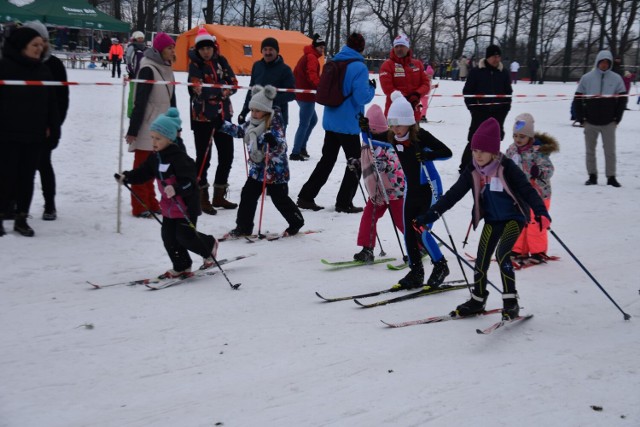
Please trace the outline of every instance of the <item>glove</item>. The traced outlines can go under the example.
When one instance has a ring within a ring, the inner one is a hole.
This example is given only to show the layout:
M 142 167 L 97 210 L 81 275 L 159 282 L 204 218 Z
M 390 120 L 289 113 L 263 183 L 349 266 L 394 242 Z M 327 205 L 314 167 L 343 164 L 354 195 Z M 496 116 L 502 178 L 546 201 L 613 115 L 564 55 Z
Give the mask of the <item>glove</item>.
M 263 140 L 270 148 L 274 148 L 276 147 L 278 142 L 275 136 L 272 132 L 268 132 L 264 134 Z
M 536 179 L 540 177 L 540 171 L 539 167 L 535 164 L 530 168 L 529 173 L 531 178 Z
M 376 79 L 370 79 L 369 81 L 369 85 L 373 87 L 375 89 L 377 88 L 377 84 L 375 80 Z
M 421 214 L 416 217 L 415 222 L 422 226 L 426 226 L 433 223 L 439 219 L 440 215 L 437 211 L 430 209 L 425 214 Z
M 416 152 L 415 156 L 418 162 L 421 163 L 427 161 L 432 161 L 436 159 L 437 155 L 432 151 L 416 151 Z
M 238 115 L 238 119 L 237 120 L 239 125 L 243 125 L 245 122 L 245 115 L 241 113 L 242 114 Z
M 420 105 L 420 101 L 421 97 L 417 92 L 413 92 L 406 96 L 407 101 L 410 103 L 414 110 Z
M 165 187 L 164 186 L 164 191 L 167 197 L 169 198 L 173 198 L 176 194 L 175 189 L 173 185 L 169 185 Z
M 114 176 L 115 180 L 120 184 L 124 184 L 128 181 L 126 181 L 126 176 L 123 172 L 122 174 L 115 173 Z
M 359 119 L 359 126 L 362 131 L 366 133 L 367 133 L 370 131 L 369 124 L 369 120 L 366 116 L 362 115 L 361 115 Z
M 361 165 L 360 163 L 360 159 L 356 158 L 349 158 L 347 162 L 347 168 L 351 171 L 356 173 L 360 171 Z
M 547 213 L 546 215 L 536 215 L 535 218 L 536 222 L 539 224 L 540 230 L 541 231 L 546 230 L 550 228 L 551 220 Z

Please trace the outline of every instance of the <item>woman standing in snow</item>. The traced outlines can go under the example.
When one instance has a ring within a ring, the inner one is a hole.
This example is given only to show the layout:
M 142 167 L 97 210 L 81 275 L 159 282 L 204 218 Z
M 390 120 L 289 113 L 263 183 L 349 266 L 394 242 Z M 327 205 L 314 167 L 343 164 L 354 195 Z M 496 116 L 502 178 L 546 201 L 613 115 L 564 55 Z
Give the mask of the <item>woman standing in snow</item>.
M 48 141 L 58 141 L 60 137 L 60 121 L 54 88 L 40 86 L 0 85 L 0 145 L 3 155 L 0 170 L 0 236 L 5 234 L 2 221 L 11 200 L 15 200 L 17 211 L 13 229 L 20 234 L 29 237 L 34 236 L 35 231 L 26 223 L 33 195 L 35 173 L 39 164 L 40 156 Z M 21 27 L 12 32 L 5 44 L 0 62 L 0 80 L 52 81 L 54 77 L 42 61 L 42 54 L 44 50 L 44 41 L 37 31 L 31 28 Z

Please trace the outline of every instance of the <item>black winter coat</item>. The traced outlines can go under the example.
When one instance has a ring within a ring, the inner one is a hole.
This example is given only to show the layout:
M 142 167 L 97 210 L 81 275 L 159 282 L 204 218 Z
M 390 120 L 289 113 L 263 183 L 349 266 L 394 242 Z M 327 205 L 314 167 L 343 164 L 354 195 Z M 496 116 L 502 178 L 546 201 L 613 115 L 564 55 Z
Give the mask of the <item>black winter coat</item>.
M 500 62 L 498 68 L 491 66 L 485 59 L 481 59 L 478 67 L 472 69 L 467 78 L 463 90 L 464 95 L 494 94 L 499 95 L 512 95 L 512 89 L 510 75 Z M 506 116 L 511 106 L 511 97 L 501 98 L 490 97 L 488 98 L 465 98 L 465 103 L 467 107 L 472 113 L 477 110 L 488 111 L 490 116 L 494 116 L 493 113 Z M 495 104 L 483 107 L 482 104 Z
M 15 143 L 15 142 L 45 145 L 48 130 L 52 139 L 59 140 L 60 130 L 60 121 L 55 91 L 55 87 L 39 86 L 28 86 L 0 85 L 0 143 Z M 0 80 L 52 81 L 54 79 L 50 71 L 41 61 L 28 58 L 15 50 L 9 42 L 4 47 L 3 57 L 0 61 Z
M 255 62 L 252 68 L 250 86 L 258 84 L 262 86 L 271 85 L 277 88 L 295 88 L 295 79 L 291 68 L 284 62 L 283 58 L 279 55 L 276 60 L 268 63 L 263 59 Z M 286 127 L 288 123 L 288 103 L 295 100 L 295 93 L 283 92 L 278 92 L 272 106 L 279 106 Z M 249 111 L 249 102 L 251 98 L 251 91 L 248 91 L 243 107 L 241 115 L 247 118 Z
M 65 66 L 60 59 L 52 55 L 43 62 L 48 68 L 52 75 L 54 81 L 67 82 L 67 75 Z M 65 121 L 69 105 L 69 86 L 57 86 L 55 89 L 59 116 L 61 125 Z

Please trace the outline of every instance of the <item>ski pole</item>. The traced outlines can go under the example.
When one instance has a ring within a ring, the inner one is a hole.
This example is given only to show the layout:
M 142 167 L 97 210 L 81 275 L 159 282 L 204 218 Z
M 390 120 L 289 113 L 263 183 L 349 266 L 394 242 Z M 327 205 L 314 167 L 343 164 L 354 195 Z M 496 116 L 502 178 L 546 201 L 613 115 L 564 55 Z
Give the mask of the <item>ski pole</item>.
M 463 246 L 463 250 L 468 243 L 468 239 L 471 229 L 471 228 L 473 224 L 473 220 L 471 220 L 468 227 L 467 233 L 466 233 L 464 241 L 462 242 Z
M 606 296 L 615 306 L 623 315 L 624 320 L 630 320 L 631 316 L 623 311 L 622 309 L 594 277 L 578 259 L 566 245 L 550 227 L 548 230 L 552 235 L 560 244 L 589 277 L 600 289 Z
M 149 211 L 154 218 L 158 223 L 162 225 L 162 222 L 153 211 L 149 209 L 149 208 L 144 202 L 137 194 L 128 184 L 123 182 L 122 184 L 126 187 L 138 202 L 148 211 Z M 118 180 L 120 179 L 121 175 L 115 172 L 114 177 Z
M 214 127 L 210 136 L 207 148 L 202 159 L 202 162 L 200 166 L 196 181 L 198 183 L 200 183 L 201 177 L 203 172 L 207 157 L 209 155 L 212 145 L 213 137 L 215 133 L 215 127 Z
M 438 195 L 435 186 L 434 186 L 427 168 L 421 161 L 421 167 L 426 176 L 428 181 L 431 188 L 433 197 L 436 202 L 438 201 Z M 447 223 L 443 215 L 440 216 L 445 226 L 446 231 L 448 235 L 453 248 L 457 254 L 457 249 L 451 234 Z M 467 285 L 470 285 L 459 257 L 458 259 L 458 263 L 461 269 L 464 278 Z
M 419 232 L 427 231 L 446 248 L 456 256 L 459 260 L 463 262 L 475 272 L 483 273 L 481 271 L 471 264 L 455 250 L 451 247 L 442 239 L 431 230 L 427 227 L 423 227 L 419 226 L 414 222 L 414 227 Z M 487 277 L 486 279 L 488 284 L 490 285 L 501 294 L 504 293 L 494 285 Z
M 376 233 L 376 238 L 378 242 L 379 248 L 380 246 L 380 252 L 379 256 L 383 257 L 386 256 L 386 252 L 383 249 L 378 233 Z M 358 183 L 359 187 L 364 199 L 366 205 L 367 199 L 361 183 L 359 180 Z M 374 210 L 372 214 L 372 224 L 375 218 L 375 212 L 376 206 L 374 203 Z M 371 234 L 373 234 L 373 223 L 370 229 L 370 237 L 369 242 L 371 242 Z
M 188 225 L 193 231 L 196 237 L 200 242 L 204 244 L 198 232 L 194 223 L 190 219 L 178 201 L 173 198 L 171 198 L 173 202 L 181 213 L 186 221 Z M 211 253 L 210 255 L 228 283 L 232 289 L 237 290 L 241 285 L 241 283 L 233 284 L 229 279 L 224 270 L 223 270 L 216 257 Z M 165 191 L 164 184 L 163 173 L 159 171 L 162 190 Z M 161 156 L 157 153 L 159 161 Z M 215 236 L 214 238 L 214 246 L 215 244 Z
M 401 242 L 395 220 L 390 205 L 390 201 L 388 195 L 384 189 L 381 190 L 385 199 L 385 203 L 389 206 L 389 214 L 393 227 L 402 255 L 403 261 L 408 262 L 408 257 L 405 253 Z M 372 151 L 372 155 L 374 151 L 373 146 L 371 141 L 373 138 L 369 128 L 367 133 L 362 132 L 363 138 L 368 145 Z M 375 168 L 376 174 L 377 184 L 381 185 L 382 177 L 381 179 L 380 173 L 377 168 Z

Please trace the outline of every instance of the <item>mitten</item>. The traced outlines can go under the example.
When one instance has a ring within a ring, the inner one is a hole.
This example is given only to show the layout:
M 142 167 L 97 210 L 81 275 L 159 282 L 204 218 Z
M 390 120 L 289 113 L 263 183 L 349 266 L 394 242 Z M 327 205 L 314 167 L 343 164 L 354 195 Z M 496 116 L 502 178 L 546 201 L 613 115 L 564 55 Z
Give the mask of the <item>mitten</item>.
M 347 162 L 347 167 L 353 172 L 357 172 L 360 170 L 361 166 L 360 159 L 356 158 L 349 158 Z
M 237 120 L 239 125 L 243 125 L 244 124 L 246 120 L 245 119 L 245 115 L 244 111 L 238 115 L 238 119 Z
M 263 139 L 265 144 L 266 143 L 271 148 L 275 148 L 277 145 L 277 140 L 275 136 L 272 132 L 267 132 L 266 134 L 265 132 Z
M 424 226 L 428 226 L 426 225 L 431 224 L 434 222 L 439 219 L 440 215 L 437 211 L 430 209 L 425 214 L 421 214 L 417 216 L 415 220 L 419 225 Z
M 539 167 L 535 164 L 530 168 L 529 173 L 531 178 L 536 179 L 540 177 L 540 171 Z
M 376 79 L 370 79 L 369 82 L 370 86 L 371 86 L 375 89 L 377 88 L 377 84 L 375 80 Z

